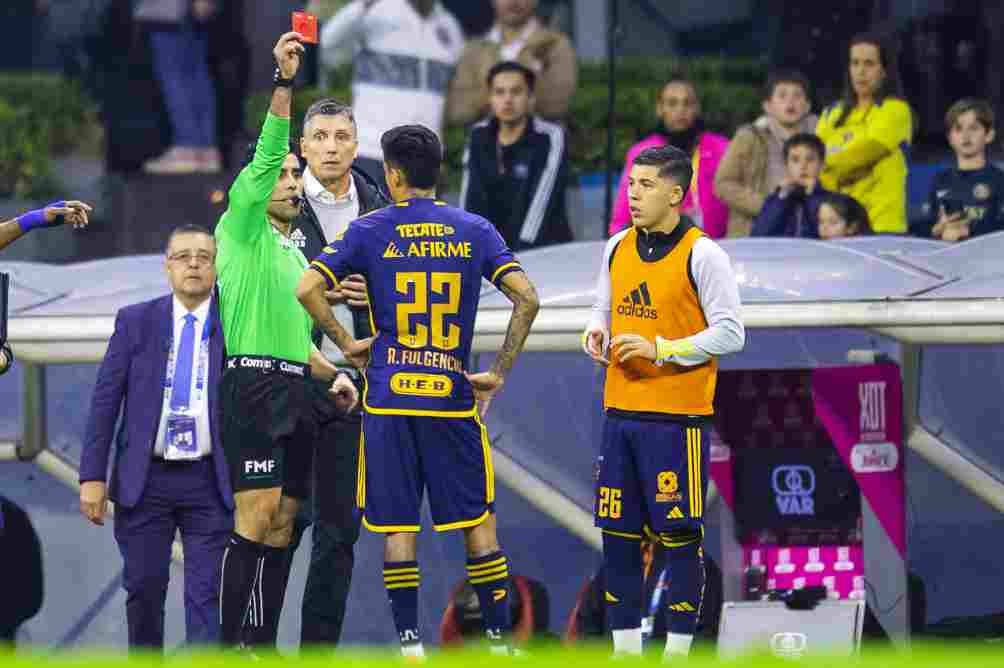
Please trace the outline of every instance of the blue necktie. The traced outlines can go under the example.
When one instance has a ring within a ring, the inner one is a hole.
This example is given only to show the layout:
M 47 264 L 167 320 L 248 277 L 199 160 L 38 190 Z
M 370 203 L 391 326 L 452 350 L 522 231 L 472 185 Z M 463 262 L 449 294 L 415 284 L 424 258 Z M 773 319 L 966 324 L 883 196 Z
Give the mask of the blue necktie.
M 184 409 L 189 407 L 192 376 L 192 364 L 195 340 L 195 315 L 186 314 L 176 361 L 171 400 L 171 409 Z

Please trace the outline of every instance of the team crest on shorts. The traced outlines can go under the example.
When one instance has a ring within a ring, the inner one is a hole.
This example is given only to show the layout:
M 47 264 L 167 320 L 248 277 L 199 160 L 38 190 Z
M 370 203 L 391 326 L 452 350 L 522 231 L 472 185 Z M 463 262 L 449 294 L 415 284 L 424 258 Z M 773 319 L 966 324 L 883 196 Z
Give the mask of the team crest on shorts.
M 658 474 L 657 480 L 658 490 L 656 497 L 656 503 L 679 502 L 682 498 L 678 491 L 678 477 L 676 473 L 672 471 L 663 471 Z

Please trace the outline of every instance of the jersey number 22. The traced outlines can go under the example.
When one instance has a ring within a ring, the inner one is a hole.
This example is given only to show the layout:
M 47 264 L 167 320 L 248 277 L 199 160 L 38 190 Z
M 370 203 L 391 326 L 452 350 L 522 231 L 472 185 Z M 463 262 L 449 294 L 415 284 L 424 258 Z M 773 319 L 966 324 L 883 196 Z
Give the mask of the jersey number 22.
M 460 304 L 461 274 L 454 272 L 400 272 L 395 275 L 395 285 L 397 293 L 411 297 L 411 301 L 397 304 L 396 315 L 398 338 L 401 345 L 415 349 L 426 348 L 430 343 L 430 333 L 432 347 L 445 351 L 455 350 L 460 344 L 460 328 L 455 324 L 446 324 L 446 317 L 458 315 Z M 446 301 L 433 302 L 432 295 L 446 296 Z M 425 319 L 429 324 L 420 321 Z

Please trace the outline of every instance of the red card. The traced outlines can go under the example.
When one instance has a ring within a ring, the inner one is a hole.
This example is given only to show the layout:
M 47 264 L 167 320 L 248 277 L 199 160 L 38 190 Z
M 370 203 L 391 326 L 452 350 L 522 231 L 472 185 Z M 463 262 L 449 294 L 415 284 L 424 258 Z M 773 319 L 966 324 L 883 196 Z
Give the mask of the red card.
M 316 16 L 309 13 L 296 11 L 292 13 L 292 30 L 301 34 L 305 43 L 318 44 L 318 20 Z

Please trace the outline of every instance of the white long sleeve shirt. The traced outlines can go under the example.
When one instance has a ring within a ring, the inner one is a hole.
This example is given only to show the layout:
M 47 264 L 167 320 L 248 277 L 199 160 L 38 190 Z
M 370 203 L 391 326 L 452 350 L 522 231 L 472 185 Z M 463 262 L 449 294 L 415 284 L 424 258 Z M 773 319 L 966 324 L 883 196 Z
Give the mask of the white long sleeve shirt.
M 657 363 L 671 362 L 683 366 L 695 366 L 711 358 L 741 351 L 745 341 L 745 332 L 740 313 L 741 308 L 737 282 L 728 256 L 720 246 L 708 237 L 701 237 L 694 244 L 689 262 L 698 297 L 708 325 L 706 329 L 685 339 L 687 352 L 674 354 L 666 359 L 658 359 Z M 610 262 L 612 253 L 631 228 L 630 227 L 615 235 L 607 242 L 596 285 L 596 299 L 586 331 L 603 331 L 605 344 L 609 344 L 612 300 L 611 295 Z
M 406 124 L 422 124 L 442 136 L 443 117 L 449 85 L 464 46 L 463 32 L 458 21 L 438 1 L 426 18 L 419 14 L 407 0 L 380 0 L 367 10 L 362 0 L 353 0 L 324 24 L 320 37 L 320 57 L 324 66 L 333 67 L 351 60 L 354 66 L 353 85 L 353 103 L 359 134 L 359 156 L 382 161 L 381 135 L 393 127 Z
M 308 167 L 304 172 L 304 193 L 320 223 L 324 236 L 325 243 L 331 243 L 345 232 L 351 222 L 359 217 L 360 209 L 357 190 L 354 177 L 350 174 L 350 187 L 345 196 L 339 198 L 330 192 L 317 180 Z M 347 364 L 344 353 L 325 335 L 322 342 L 321 351 L 329 360 L 338 365 L 343 366 Z M 343 303 L 332 307 L 333 314 L 342 326 L 349 332 L 353 331 L 353 318 L 349 307 Z

